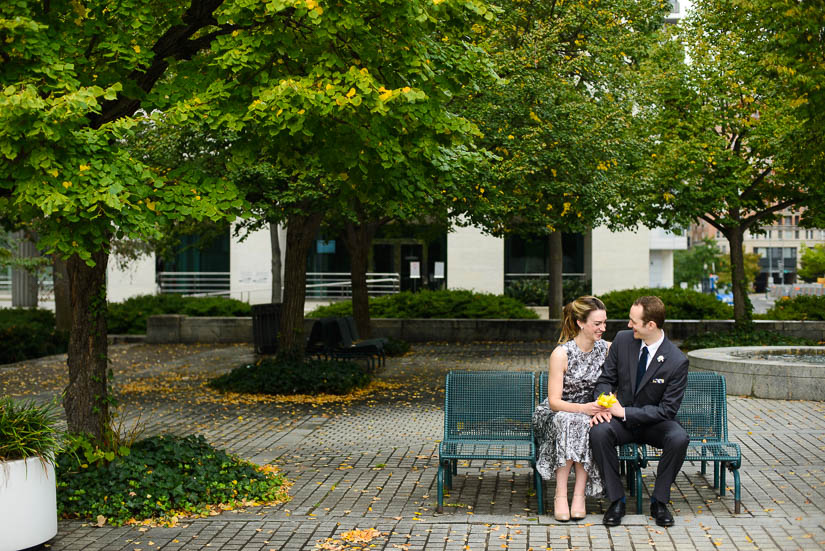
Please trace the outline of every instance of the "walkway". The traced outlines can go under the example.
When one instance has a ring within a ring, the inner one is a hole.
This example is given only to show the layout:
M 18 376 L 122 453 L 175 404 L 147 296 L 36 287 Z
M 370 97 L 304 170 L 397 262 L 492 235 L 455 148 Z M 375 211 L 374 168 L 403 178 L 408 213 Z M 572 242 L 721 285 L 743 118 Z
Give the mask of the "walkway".
M 95 527 L 76 521 L 61 521 L 58 535 L 49 545 L 52 550 L 310 550 L 317 549 L 456 550 L 506 549 L 522 551 L 546 549 L 825 549 L 825 402 L 786 402 L 729 397 L 730 437 L 742 445 L 745 464 L 742 469 L 743 513 L 734 517 L 732 495 L 720 500 L 696 465 L 686 464 L 676 483 L 672 497 L 677 525 L 669 529 L 658 528 L 646 515 L 630 514 L 621 527 L 609 529 L 600 524 L 604 502 L 588 500 L 589 517 L 580 523 L 555 523 L 550 515 L 537 516 L 535 496 L 529 493 L 528 465 L 462 464 L 443 515 L 435 514 L 437 443 L 442 433 L 443 374 L 453 368 L 543 370 L 553 344 L 535 343 L 430 344 L 417 346 L 408 357 L 390 359 L 380 378 L 383 387 L 364 399 L 328 404 L 238 398 L 226 399 L 202 386 L 205 379 L 253 358 L 250 346 L 119 345 L 112 347 L 115 386 L 128 413 L 127 425 L 139 411 L 147 433 L 203 433 L 212 443 L 259 463 L 275 461 L 293 483 L 290 502 L 276 507 L 260 507 L 182 522 L 173 528 Z M 48 397 L 64 388 L 65 372 L 58 357 L 0 369 L 0 390 L 4 395 Z M 352 541 L 355 529 L 381 532 L 366 544 Z M 644 470 L 647 492 L 652 486 L 654 470 Z

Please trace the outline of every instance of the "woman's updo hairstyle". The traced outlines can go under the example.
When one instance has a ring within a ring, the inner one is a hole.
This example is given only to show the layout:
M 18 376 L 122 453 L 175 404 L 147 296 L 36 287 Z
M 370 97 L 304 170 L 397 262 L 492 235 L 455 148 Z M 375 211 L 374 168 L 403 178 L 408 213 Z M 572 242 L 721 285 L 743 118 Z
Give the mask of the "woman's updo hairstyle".
M 588 317 L 591 312 L 599 310 L 606 310 L 604 303 L 599 299 L 593 296 L 582 296 L 564 306 L 563 311 L 563 317 L 560 337 L 558 342 L 563 343 L 568 341 L 578 335 L 580 328 L 576 322 L 579 321 L 586 323 Z

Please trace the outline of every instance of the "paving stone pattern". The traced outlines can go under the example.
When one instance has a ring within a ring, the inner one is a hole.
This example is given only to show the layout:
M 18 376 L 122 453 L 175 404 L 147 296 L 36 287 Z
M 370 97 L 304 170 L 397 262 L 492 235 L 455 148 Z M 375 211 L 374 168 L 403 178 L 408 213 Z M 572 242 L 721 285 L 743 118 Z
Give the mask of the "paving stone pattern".
M 202 433 L 213 443 L 258 463 L 276 462 L 292 482 L 290 502 L 276 507 L 260 507 L 182 522 L 174 528 L 94 527 L 79 521 L 60 521 L 58 536 L 48 544 L 52 550 L 308 550 L 319 549 L 456 550 L 505 549 L 522 551 L 549 549 L 723 549 L 825 549 L 825 406 L 824 402 L 780 401 L 728 397 L 730 438 L 742 444 L 744 464 L 741 470 L 743 513 L 734 516 L 732 490 L 721 499 L 712 487 L 712 474 L 701 476 L 698 464 L 685 464 L 671 493 L 676 526 L 661 529 L 645 514 L 636 514 L 633 504 L 622 526 L 608 529 L 600 523 L 605 502 L 589 498 L 587 519 L 577 523 L 556 523 L 549 514 L 538 517 L 528 464 L 473 461 L 461 463 L 442 515 L 435 512 L 437 444 L 443 433 L 443 380 L 447 369 L 544 370 L 553 342 L 522 343 L 421 344 L 405 357 L 389 359 L 379 378 L 390 387 L 353 402 L 318 404 L 222 397 L 202 387 L 204 380 L 254 358 L 248 346 L 120 345 L 113 347 L 115 386 L 128 414 L 127 427 L 140 414 L 146 433 Z M 63 387 L 61 357 L 0 368 L 0 390 L 5 394 L 47 398 Z M 340 536 L 354 529 L 376 529 L 382 534 L 366 544 L 345 543 Z M 645 492 L 651 492 L 656 468 L 644 469 Z M 33 371 L 46 382 L 38 387 L 26 374 Z M 545 485 L 545 493 L 552 497 L 553 483 Z

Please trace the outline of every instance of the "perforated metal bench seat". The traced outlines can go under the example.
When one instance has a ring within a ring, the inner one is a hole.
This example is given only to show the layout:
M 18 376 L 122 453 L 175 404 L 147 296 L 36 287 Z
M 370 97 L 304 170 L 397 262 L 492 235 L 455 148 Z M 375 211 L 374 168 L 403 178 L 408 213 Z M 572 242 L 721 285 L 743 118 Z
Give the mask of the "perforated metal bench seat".
M 687 432 L 690 439 L 685 462 L 701 462 L 701 473 L 706 473 L 707 462 L 714 462 L 714 478 L 713 487 L 718 488 L 720 496 L 724 496 L 726 492 L 725 469 L 730 470 L 734 478 L 734 511 L 737 515 L 741 509 L 741 488 L 740 483 L 741 449 L 739 444 L 728 440 L 726 397 L 726 385 L 724 376 L 711 372 L 690 372 L 684 397 L 677 415 L 677 419 Z M 643 446 L 641 452 L 640 464 L 643 468 L 651 461 L 660 460 L 661 450 L 651 446 Z
M 535 467 L 535 448 L 532 424 L 532 415 L 535 408 L 535 375 L 531 372 L 471 371 L 450 371 L 446 378 L 444 420 L 445 418 L 444 438 L 439 446 L 439 465 L 437 477 L 437 512 L 443 512 L 444 487 L 452 488 L 452 475 L 457 474 L 458 460 L 495 460 L 528 461 L 533 470 L 533 483 L 540 479 Z M 544 513 L 541 483 L 536 485 L 539 515 Z

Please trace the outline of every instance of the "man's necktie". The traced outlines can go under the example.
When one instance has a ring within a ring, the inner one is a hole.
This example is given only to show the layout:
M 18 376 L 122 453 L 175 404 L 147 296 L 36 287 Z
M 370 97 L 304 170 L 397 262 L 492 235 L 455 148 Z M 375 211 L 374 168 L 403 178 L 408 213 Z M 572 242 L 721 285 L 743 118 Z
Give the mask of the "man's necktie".
M 648 348 L 645 346 L 643 346 L 637 367 L 636 382 L 636 390 L 638 391 L 640 385 L 646 371 L 648 355 Z

